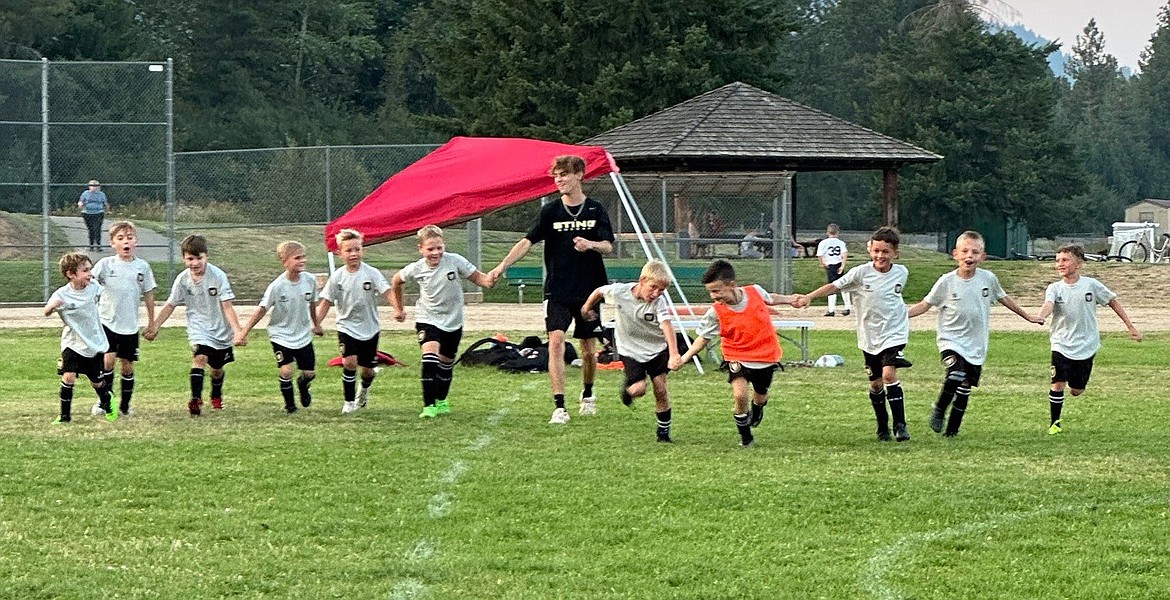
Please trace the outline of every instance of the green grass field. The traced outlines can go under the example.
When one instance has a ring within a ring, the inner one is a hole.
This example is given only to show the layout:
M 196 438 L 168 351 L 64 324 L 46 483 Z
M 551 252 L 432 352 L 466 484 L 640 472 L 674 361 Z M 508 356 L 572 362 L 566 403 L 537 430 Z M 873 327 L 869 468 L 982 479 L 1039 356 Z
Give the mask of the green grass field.
M 619 372 L 601 372 L 601 414 L 550 427 L 547 376 L 456 367 L 451 416 L 420 421 L 417 346 L 412 335 L 383 333 L 383 347 L 411 365 L 381 371 L 367 410 L 343 418 L 337 369 L 321 368 L 312 409 L 284 416 L 265 335 L 257 334 L 228 369 L 226 410 L 193 420 L 185 415 L 189 359 L 182 329 L 169 328 L 143 351 L 133 417 L 112 423 L 88 416 L 94 393 L 78 384 L 72 424 L 55 427 L 57 330 L 7 330 L 0 343 L 6 374 L 0 382 L 0 541 L 0 598 L 697 598 L 1170 598 L 1166 402 L 1160 384 L 1170 337 L 1156 333 L 1140 344 L 1107 334 L 1087 395 L 1066 401 L 1064 435 L 1047 436 L 1048 339 L 1041 333 L 994 333 L 990 358 L 959 438 L 941 439 L 925 426 L 941 377 L 931 333 L 914 333 L 907 353 L 917 366 L 902 372 L 913 441 L 877 443 L 852 332 L 813 331 L 813 354 L 841 353 L 849 362 L 839 369 L 792 369 L 779 375 L 754 449 L 738 448 L 725 376 L 686 369 L 669 379 L 674 401 L 674 445 L 655 444 L 652 403 L 644 399 L 630 412 L 616 400 Z M 333 355 L 333 333 L 317 343 L 319 363 Z M 569 369 L 570 395 L 579 393 L 579 371 Z

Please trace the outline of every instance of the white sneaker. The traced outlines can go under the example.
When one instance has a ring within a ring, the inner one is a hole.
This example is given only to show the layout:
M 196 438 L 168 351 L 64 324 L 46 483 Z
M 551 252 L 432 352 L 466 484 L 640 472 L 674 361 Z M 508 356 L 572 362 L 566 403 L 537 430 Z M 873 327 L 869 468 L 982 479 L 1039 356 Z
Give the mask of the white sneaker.
M 596 415 L 598 410 L 595 397 L 583 398 L 579 406 L 579 415 L 590 416 Z
M 357 411 L 358 407 L 356 402 L 351 401 L 343 403 L 342 414 L 349 414 Z
M 91 415 L 96 416 L 103 416 L 107 413 L 100 407 L 100 402 L 95 402 L 91 410 Z
M 548 424 L 557 424 L 561 425 L 566 424 L 570 421 L 570 416 L 567 410 L 563 408 L 556 408 L 552 414 Z
M 367 405 L 369 397 L 369 387 L 359 387 L 359 390 L 357 400 L 357 408 L 365 408 Z

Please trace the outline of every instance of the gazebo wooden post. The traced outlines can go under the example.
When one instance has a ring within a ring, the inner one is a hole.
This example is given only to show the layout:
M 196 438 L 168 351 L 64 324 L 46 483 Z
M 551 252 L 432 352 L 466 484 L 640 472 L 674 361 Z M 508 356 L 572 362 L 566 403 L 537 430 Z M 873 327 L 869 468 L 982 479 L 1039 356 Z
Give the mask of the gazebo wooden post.
M 899 228 L 899 214 L 897 194 L 897 182 L 898 166 L 894 166 L 883 170 L 883 225 Z

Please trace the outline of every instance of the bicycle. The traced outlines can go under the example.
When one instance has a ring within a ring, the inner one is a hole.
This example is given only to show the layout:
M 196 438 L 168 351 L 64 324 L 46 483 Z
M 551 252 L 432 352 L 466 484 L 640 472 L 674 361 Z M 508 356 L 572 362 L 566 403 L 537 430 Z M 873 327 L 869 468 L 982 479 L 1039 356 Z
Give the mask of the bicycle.
M 1159 238 L 1160 246 L 1152 238 L 1153 230 L 1142 231 L 1140 238 L 1127 241 L 1120 248 L 1117 254 L 1127 257 L 1133 262 L 1137 263 L 1146 262 L 1158 263 L 1163 262 L 1170 262 L 1170 233 L 1163 233 Z

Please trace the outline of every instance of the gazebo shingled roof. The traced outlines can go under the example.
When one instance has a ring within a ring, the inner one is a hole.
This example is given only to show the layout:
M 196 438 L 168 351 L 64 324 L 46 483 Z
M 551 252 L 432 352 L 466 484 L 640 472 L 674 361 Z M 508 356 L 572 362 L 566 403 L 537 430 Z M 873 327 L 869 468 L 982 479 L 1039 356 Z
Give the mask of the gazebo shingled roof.
M 942 156 L 741 82 L 734 82 L 581 142 L 606 147 L 624 171 L 807 171 L 896 169 L 905 164 L 938 162 Z

